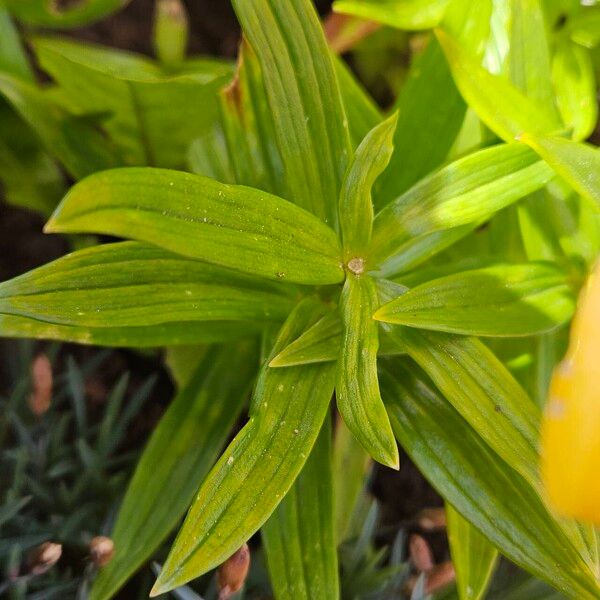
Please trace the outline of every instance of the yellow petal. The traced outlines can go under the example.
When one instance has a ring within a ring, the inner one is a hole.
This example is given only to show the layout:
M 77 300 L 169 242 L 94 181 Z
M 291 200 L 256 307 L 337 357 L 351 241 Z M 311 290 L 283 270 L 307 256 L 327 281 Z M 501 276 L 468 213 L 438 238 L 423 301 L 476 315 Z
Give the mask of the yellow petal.
M 572 326 L 569 349 L 565 359 L 556 367 L 552 380 L 542 428 L 542 476 L 551 502 L 560 513 L 582 520 L 600 524 L 600 294 L 600 262 L 580 295 L 577 312 Z

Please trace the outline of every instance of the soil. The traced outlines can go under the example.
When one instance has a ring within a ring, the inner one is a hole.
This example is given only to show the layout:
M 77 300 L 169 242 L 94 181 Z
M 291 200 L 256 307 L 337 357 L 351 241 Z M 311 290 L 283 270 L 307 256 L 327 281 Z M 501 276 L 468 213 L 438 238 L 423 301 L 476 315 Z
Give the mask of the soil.
M 33 213 L 2 204 L 0 219 L 0 280 L 5 280 L 63 255 L 67 250 L 67 244 L 57 236 L 47 236 L 42 233 L 43 220 Z M 414 516 L 423 508 L 443 505 L 441 499 L 420 474 L 406 455 L 402 452 L 400 473 L 377 466 L 372 482 L 372 491 L 381 503 L 384 530 L 392 532 L 402 526 L 414 531 Z M 239 29 L 230 2 L 223 0 L 187 0 L 191 29 L 189 48 L 191 53 L 235 57 L 239 40 Z M 131 4 L 119 13 L 93 26 L 66 33 L 77 38 L 119 48 L 151 55 L 151 18 L 154 0 L 132 0 Z M 132 374 L 132 386 L 138 385 L 152 372 L 158 370 L 161 374 L 154 396 L 156 405 L 138 419 L 132 440 L 142 440 L 156 421 L 171 395 L 171 385 L 158 356 L 143 357 L 133 352 L 117 350 L 104 362 L 103 381 L 94 382 L 102 389 L 108 387 L 125 369 Z M 446 559 L 448 552 L 444 534 L 426 534 L 438 561 Z M 90 350 L 68 344 L 66 351 L 82 356 Z M 321 14 L 326 14 L 330 8 L 330 2 L 320 0 L 317 4 Z M 389 542 L 392 536 L 380 542 Z

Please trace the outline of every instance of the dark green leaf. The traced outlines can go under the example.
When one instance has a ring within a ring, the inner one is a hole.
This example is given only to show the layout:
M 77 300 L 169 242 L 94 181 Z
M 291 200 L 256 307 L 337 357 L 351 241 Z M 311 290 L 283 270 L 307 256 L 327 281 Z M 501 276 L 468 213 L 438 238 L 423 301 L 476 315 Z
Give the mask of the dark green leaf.
M 185 388 L 178 394 L 154 431 L 141 457 L 122 504 L 111 537 L 115 544 L 115 554 L 109 565 L 101 570 L 91 592 L 90 600 L 108 600 L 135 571 L 150 557 L 183 515 L 203 479 L 215 461 L 244 405 L 255 371 L 255 365 L 252 359 L 255 349 L 253 343 L 210 349 Z
M 46 231 L 67 233 L 91 232 L 130 237 L 158 245 L 176 253 L 273 279 L 312 284 L 336 283 L 343 279 L 339 246 L 335 233 L 317 218 L 300 208 L 275 196 L 250 188 L 221 184 L 208 178 L 176 171 L 144 168 L 132 168 L 108 171 L 90 176 L 72 188 L 46 226 Z
M 386 411 L 380 396 L 377 375 L 378 327 L 372 316 L 379 303 L 375 283 L 370 277 L 356 277 L 349 275 L 344 286 L 340 303 L 343 323 L 342 343 L 337 369 L 336 398 L 338 408 L 347 426 L 373 458 L 385 465 L 397 469 L 399 465 L 398 452 Z
M 575 307 L 575 297 L 564 273 L 551 265 L 530 263 L 522 265 L 497 265 L 475 270 L 464 271 L 427 282 L 420 285 L 380 308 L 374 316 L 377 320 L 414 327 L 472 335 L 505 336 L 535 335 L 555 328 L 571 318 Z
M 237 550 L 269 517 L 291 487 L 307 460 L 326 415 L 333 390 L 335 370 L 332 364 L 273 369 L 264 364 L 254 394 L 249 422 L 235 438 L 202 485 L 153 590 L 154 595 L 170 590 L 202 574 L 221 563 Z M 271 355 L 275 354 L 314 322 L 323 312 L 319 302 L 309 299 L 299 304 L 282 329 Z
M 18 31 L 11 18 L 1 2 L 0 5 L 0 71 L 30 82 L 34 80 L 33 70 L 29 64 L 25 50 L 21 42 Z
M 334 527 L 334 503 L 332 483 L 331 432 L 330 418 L 326 418 L 320 434 L 307 461 L 291 489 L 262 528 L 261 533 L 265 548 L 271 583 L 276 600 L 339 599 L 339 587 L 336 543 Z

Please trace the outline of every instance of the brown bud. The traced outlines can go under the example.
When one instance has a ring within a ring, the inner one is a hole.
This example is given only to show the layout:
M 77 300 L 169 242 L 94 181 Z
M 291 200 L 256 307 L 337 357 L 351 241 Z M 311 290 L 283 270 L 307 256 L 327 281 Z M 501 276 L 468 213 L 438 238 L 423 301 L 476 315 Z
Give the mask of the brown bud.
M 427 573 L 426 580 L 426 594 L 429 595 L 437 592 L 452 583 L 455 579 L 455 572 L 454 567 L 451 561 L 447 561 L 435 566 Z
M 89 545 L 91 560 L 96 567 L 101 568 L 107 565 L 112 560 L 114 553 L 114 542 L 109 538 L 105 536 L 97 536 L 92 539 Z
M 36 416 L 40 416 L 46 412 L 50 406 L 52 394 L 53 379 L 51 363 L 45 354 L 40 354 L 33 362 L 31 368 L 32 385 L 33 389 L 28 399 L 28 404 L 31 410 Z
M 219 590 L 219 600 L 227 600 L 234 594 L 241 589 L 246 579 L 250 565 L 250 553 L 248 545 L 244 544 L 241 548 L 222 564 L 219 568 L 217 574 L 217 579 Z
M 426 572 L 433 568 L 434 564 L 433 556 L 430 548 L 426 540 L 420 535 L 415 534 L 410 536 L 409 543 L 409 554 L 414 567 L 419 572 Z
M 441 508 L 426 508 L 419 512 L 417 516 L 417 522 L 420 528 L 426 531 L 431 531 L 446 528 L 447 522 L 445 509 L 440 507 Z
M 46 572 L 58 562 L 62 554 L 62 545 L 51 542 L 45 542 L 31 551 L 28 555 L 26 561 L 27 568 L 30 574 L 35 575 L 40 575 Z

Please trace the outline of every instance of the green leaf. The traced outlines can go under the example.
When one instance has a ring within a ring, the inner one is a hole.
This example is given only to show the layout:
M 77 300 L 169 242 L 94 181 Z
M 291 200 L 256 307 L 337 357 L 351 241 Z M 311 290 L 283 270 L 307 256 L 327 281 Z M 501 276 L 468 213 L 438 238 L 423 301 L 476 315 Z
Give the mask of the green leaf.
M 0 313 L 36 319 L 42 322 L 90 329 L 108 327 L 139 327 L 198 321 L 255 321 L 284 320 L 293 305 L 283 286 L 255 281 L 237 272 L 197 261 L 185 259 L 156 247 L 134 242 L 125 242 L 94 247 L 76 252 L 9 281 L 0 284 Z
M 379 264 L 379 271 L 387 274 L 398 270 L 396 255 L 402 255 L 407 251 L 401 246 L 412 238 L 451 228 L 457 230 L 460 226 L 481 223 L 498 211 L 546 184 L 553 176 L 552 170 L 532 152 L 523 151 L 522 144 L 503 144 L 476 152 L 452 163 L 422 180 L 377 214 L 374 222 L 373 237 L 369 255 L 369 266 Z
M 271 583 L 276 600 L 330 599 L 335 600 L 340 598 L 336 544 L 334 528 L 334 501 L 332 484 L 331 433 L 330 418 L 326 418 L 320 434 L 307 461 L 291 489 L 262 528 L 261 533 L 265 548 Z
M 0 73 L 0 92 L 20 116 L 40 137 L 49 153 L 60 161 L 74 178 L 78 179 L 96 171 L 110 168 L 118 165 L 119 161 L 111 146 L 89 121 L 72 115 L 50 97 L 29 83 Z
M 486 442 L 497 453 L 532 485 L 538 485 L 537 459 L 538 430 L 540 417 L 538 408 L 504 366 L 486 346 L 476 338 L 458 336 L 442 333 L 403 328 L 400 333 L 408 354 L 421 366 L 452 405 Z
M 334 11 L 379 22 L 399 29 L 410 30 L 426 29 L 436 26 L 440 21 L 448 4 L 449 0 L 335 0 L 333 7 Z
M 550 514 L 532 487 L 495 453 L 456 411 L 436 393 L 429 383 L 412 367 L 404 368 L 397 359 L 387 366 L 382 377 L 382 390 L 389 408 L 395 433 L 411 458 L 441 495 L 449 502 L 509 559 L 564 592 L 568 597 L 590 599 L 598 597 L 598 587 L 592 567 L 583 560 L 558 522 Z
M 345 257 L 347 261 L 357 257 L 362 257 L 370 242 L 374 217 L 371 190 L 378 176 L 384 171 L 388 164 L 393 151 L 393 138 L 397 121 L 397 113 L 371 130 L 357 149 L 344 179 L 340 196 L 339 214 Z
M 498 551 L 477 529 L 449 504 L 446 504 L 446 508 L 448 536 L 453 565 L 456 571 L 458 592 L 460 600 L 481 600 L 485 595 L 498 558 Z
M 288 492 L 307 460 L 327 413 L 333 389 L 335 370 L 331 364 L 274 369 L 264 365 L 255 389 L 250 420 L 229 446 L 201 487 L 152 592 L 155 595 L 168 591 L 206 572 L 223 562 L 260 528 Z M 321 315 L 322 309 L 319 302 L 308 298 L 299 304 L 284 325 L 272 352 L 271 357 L 309 326 Z
M 567 25 L 567 32 L 573 41 L 588 48 L 594 48 L 600 41 L 600 9 L 596 6 L 582 8 L 579 12 L 570 19 Z
M 18 31 L 10 16 L 0 2 L 0 71 L 30 82 L 34 82 L 34 77 L 32 69 L 28 61 L 26 53 L 20 39 Z
M 536 335 L 553 329 L 570 319 L 575 309 L 575 297 L 564 273 L 550 264 L 531 263 L 522 265 L 497 265 L 475 270 L 468 270 L 429 281 L 420 285 L 380 308 L 373 317 L 377 320 L 414 327 L 471 335 L 502 336 Z
M 173 69 L 181 65 L 184 60 L 189 40 L 189 21 L 185 6 L 181 0 L 157 0 L 154 21 L 153 44 L 157 58 L 165 67 Z
M 559 137 L 551 136 L 533 135 L 529 133 L 521 135 L 520 140 L 532 148 L 562 177 L 580 194 L 600 204 L 600 152 L 597 147 Z
M 84 26 L 102 19 L 126 6 L 130 0 L 82 0 L 73 6 L 61 9 L 57 9 L 55 4 L 48 0 L 28 0 L 24 2 L 20 0 L 4 0 L 5 4 L 16 17 L 30 25 L 37 26 L 59 28 L 71 28 Z
M 537 133 L 545 133 L 559 130 L 560 126 L 554 114 L 545 107 L 528 98 L 517 88 L 502 76 L 492 74 L 479 65 L 476 59 L 463 50 L 452 37 L 442 31 L 437 31 L 437 35 L 446 55 L 455 81 L 465 100 L 475 110 L 482 121 L 500 137 L 509 142 L 525 131 Z
M 184 164 L 189 145 L 216 121 L 218 114 L 217 93 L 231 75 L 232 69 L 228 63 L 217 61 L 203 61 L 199 67 L 176 74 L 166 74 L 152 61 L 137 55 L 64 39 L 37 38 L 32 41 L 40 66 L 53 77 L 69 100 L 79 112 L 107 114 L 101 125 L 119 150 L 123 165 L 138 166 L 146 165 L 177 169 Z
M 128 168 L 94 174 L 72 188 L 46 226 L 46 231 L 66 233 L 85 232 L 102 233 L 133 238 L 158 245 L 176 253 L 268 278 L 310 284 L 326 284 L 340 282 L 343 278 L 338 240 L 334 232 L 317 218 L 300 208 L 275 196 L 250 188 L 221 184 L 208 178 L 176 171 L 144 168 Z
M 543 10 L 540 0 L 510 0 L 510 27 L 509 74 L 511 82 L 558 123 L 558 117 L 554 101 L 554 94 L 552 86 L 550 51 Z M 505 106 L 503 100 L 500 106 Z
M 565 125 L 571 129 L 573 140 L 580 141 L 586 139 L 593 131 L 598 118 L 598 109 L 596 95 L 596 85 L 594 69 L 590 54 L 587 50 L 568 40 L 564 40 L 557 46 L 552 66 L 552 76 L 558 107 Z
M 154 431 L 139 461 L 122 503 L 111 537 L 115 544 L 115 554 L 110 563 L 99 572 L 90 595 L 91 600 L 109 600 L 137 569 L 150 558 L 184 514 L 200 484 L 214 463 L 245 403 L 256 367 L 252 358 L 255 353 L 254 343 L 210 349 L 195 370 L 190 380 L 176 397 Z
M 334 466 L 332 475 L 334 491 L 335 507 L 335 527 L 337 546 L 347 539 L 350 533 L 352 518 L 360 501 L 361 495 L 367 484 L 368 477 L 372 470 L 372 462 L 369 456 L 341 419 L 336 423 L 333 453 Z
M 440 46 L 436 39 L 432 39 L 423 53 L 416 58 L 409 72 L 396 106 L 398 110 L 398 122 L 393 141 L 394 148 L 389 167 L 381 176 L 376 186 L 375 201 L 377 208 L 382 208 L 391 201 L 444 162 L 460 129 L 464 117 L 466 106 L 455 85 Z
M 276 124 L 275 138 L 285 170 L 284 189 L 280 195 L 317 215 L 332 226 L 336 226 L 338 200 L 342 181 L 352 150 L 347 121 L 330 53 L 317 15 L 310 0 L 289 0 L 284 3 L 274 0 L 234 0 L 233 5 L 247 40 L 257 56 L 261 66 L 270 109 Z
M 337 368 L 336 396 L 338 409 L 349 429 L 372 457 L 383 464 L 397 469 L 399 465 L 398 452 L 386 411 L 380 396 L 377 375 L 378 325 L 371 317 L 379 302 L 374 281 L 368 277 L 355 277 L 349 274 L 343 289 L 340 305 L 343 323 L 342 343 Z

